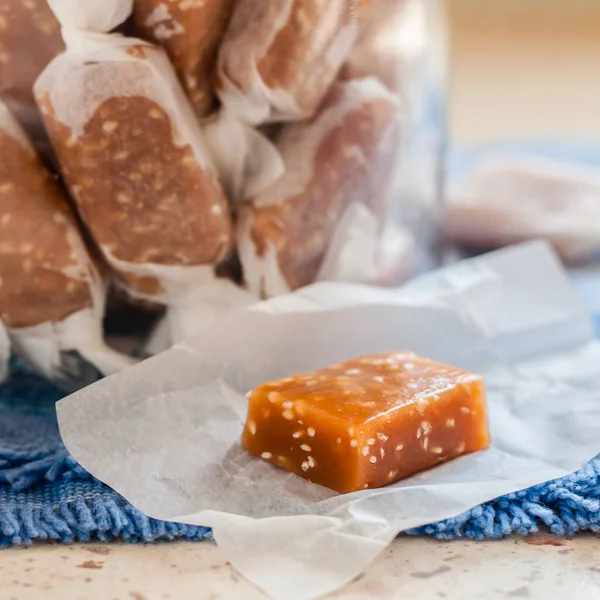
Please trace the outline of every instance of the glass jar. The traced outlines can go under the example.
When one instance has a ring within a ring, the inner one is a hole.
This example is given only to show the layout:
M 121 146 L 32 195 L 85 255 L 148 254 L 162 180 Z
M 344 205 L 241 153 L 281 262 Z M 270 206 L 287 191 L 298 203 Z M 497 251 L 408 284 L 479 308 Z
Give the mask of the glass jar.
M 400 279 L 437 267 L 440 259 L 439 234 L 443 209 L 443 198 L 447 133 L 447 102 L 448 44 L 444 0 L 377 0 L 372 3 L 373 19 L 372 29 L 359 47 L 364 47 L 363 73 L 375 72 L 397 96 L 406 113 L 390 205 L 389 222 L 400 226 L 411 233 L 414 245 L 414 252 L 409 270 L 399 273 Z
M 70 222 L 80 229 L 79 261 L 96 261 L 110 286 L 100 286 L 99 280 L 74 303 L 55 297 L 57 323 L 71 318 L 73 309 L 93 305 L 93 320 L 101 322 L 108 287 L 141 311 L 167 308 L 172 341 L 200 330 L 207 320 L 244 305 L 324 280 L 394 286 L 437 263 L 446 127 L 446 32 L 442 0 L 123 0 L 50 0 L 49 7 L 44 0 L 5 0 L 0 10 L 0 96 L 31 135 L 33 122 L 41 127 L 45 135 L 31 137 L 38 146 L 47 134 L 56 160 L 46 162 L 64 184 L 58 191 L 76 214 Z M 29 277 L 23 302 L 45 293 L 38 277 Z M 49 240 L 67 235 L 57 226 Z M 13 228 L 28 229 L 12 214 Z M 0 278 L 11 275 L 0 259 Z M 59 265 L 62 273 L 76 273 L 67 265 Z M 29 270 L 44 267 L 27 262 Z

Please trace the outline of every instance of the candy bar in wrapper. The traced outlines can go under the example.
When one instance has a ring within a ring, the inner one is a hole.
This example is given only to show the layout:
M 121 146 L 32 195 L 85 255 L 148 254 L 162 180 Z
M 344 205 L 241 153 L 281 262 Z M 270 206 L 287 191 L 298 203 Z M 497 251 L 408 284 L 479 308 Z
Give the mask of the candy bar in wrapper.
M 227 202 L 208 155 L 196 117 L 163 50 L 145 42 L 106 34 L 128 16 L 132 7 L 131 0 L 91 0 L 84 3 L 73 0 L 51 0 L 50 4 L 63 27 L 67 51 L 52 62 L 36 82 L 35 91 L 51 141 L 60 161 L 62 173 L 83 221 L 104 257 L 117 275 L 117 281 L 134 298 L 170 305 L 214 278 L 213 267 L 230 252 L 232 240 L 232 225 Z
M 1 0 L 0 5 L 0 97 L 9 107 L 12 113 L 36 140 L 44 134 L 33 95 L 32 87 L 36 79 L 44 68 L 64 47 L 59 24 L 45 0 Z
M 216 107 L 216 99 L 211 83 L 218 49 L 232 10 L 234 0 L 134 0 L 134 21 L 136 33 L 143 39 L 159 44 L 165 49 L 193 106 L 198 117 L 205 117 Z
M 270 188 L 252 199 L 240 209 L 238 244 L 246 282 L 252 292 L 269 297 L 310 284 L 317 278 L 338 223 L 348 206 L 354 203 L 362 204 L 369 208 L 381 223 L 385 218 L 392 173 L 399 149 L 401 116 L 399 103 L 376 79 L 365 79 L 337 84 L 332 90 L 318 115 L 308 122 L 288 125 L 282 132 L 277 144 L 285 164 L 285 174 Z
M 348 56 L 356 38 L 357 29 L 356 0 L 242 0 L 238 0 L 220 50 L 217 65 L 217 92 L 224 106 L 242 120 L 256 124 L 271 121 L 304 119 L 314 114 Z
M 101 328 L 104 306 L 105 289 L 80 234 L 74 217 L 58 186 L 36 154 L 30 142 L 5 105 L 0 103 L 0 319 L 8 330 L 16 351 L 47 377 L 58 379 L 73 379 L 82 384 L 88 377 L 83 371 L 89 372 L 73 354 L 78 354 L 101 373 L 113 373 L 132 362 L 108 349 L 103 343 Z
M 551 244 L 563 260 L 568 263 L 584 262 L 600 255 L 600 178 L 597 173 L 586 168 L 529 156 L 513 157 L 491 156 L 482 160 L 465 180 L 454 183 L 450 188 L 444 226 L 446 236 L 451 242 L 476 249 L 492 249 L 534 239 L 545 239 Z

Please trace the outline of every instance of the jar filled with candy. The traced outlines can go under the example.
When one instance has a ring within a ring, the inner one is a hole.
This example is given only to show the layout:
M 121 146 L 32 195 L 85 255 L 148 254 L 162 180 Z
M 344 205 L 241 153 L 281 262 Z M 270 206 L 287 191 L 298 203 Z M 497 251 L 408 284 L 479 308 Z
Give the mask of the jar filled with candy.
M 51 377 L 65 369 L 65 357 L 75 353 L 106 374 L 129 363 L 105 345 L 103 327 L 108 296 L 138 311 L 166 311 L 160 333 L 166 345 L 198 332 L 208 323 L 238 308 L 324 280 L 393 286 L 436 264 L 442 200 L 443 160 L 445 147 L 446 35 L 442 0 L 10 0 L 0 6 L 0 292 L 0 316 L 14 349 Z

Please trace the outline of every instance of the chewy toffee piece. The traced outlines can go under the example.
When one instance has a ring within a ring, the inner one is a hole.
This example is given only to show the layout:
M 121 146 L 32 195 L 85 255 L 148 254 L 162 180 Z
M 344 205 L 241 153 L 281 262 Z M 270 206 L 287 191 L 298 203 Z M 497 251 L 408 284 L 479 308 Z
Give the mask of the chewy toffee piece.
M 342 493 L 384 486 L 464 454 L 488 448 L 490 440 L 487 422 L 484 382 L 481 377 L 404 352 L 395 352 L 353 359 L 325 369 L 264 384 L 250 394 L 248 417 L 241 443 L 248 452 L 314 482 Z

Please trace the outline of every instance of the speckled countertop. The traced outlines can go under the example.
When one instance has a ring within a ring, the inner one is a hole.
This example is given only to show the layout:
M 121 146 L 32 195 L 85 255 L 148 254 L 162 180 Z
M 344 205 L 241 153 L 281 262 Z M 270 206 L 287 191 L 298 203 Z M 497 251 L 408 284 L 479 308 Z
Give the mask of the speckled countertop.
M 567 540 L 538 535 L 525 539 L 510 539 L 499 542 L 437 542 L 426 539 L 401 538 L 378 559 L 369 571 L 342 590 L 328 597 L 332 600 L 434 600 L 446 598 L 453 600 L 494 600 L 506 598 L 600 600 L 600 538 L 589 535 Z M 0 551 L 0 600 L 233 600 L 265 600 L 266 596 L 238 575 L 220 558 L 217 548 L 209 542 L 199 544 L 181 543 L 146 546 L 116 545 L 61 546 L 40 544 L 32 548 Z

